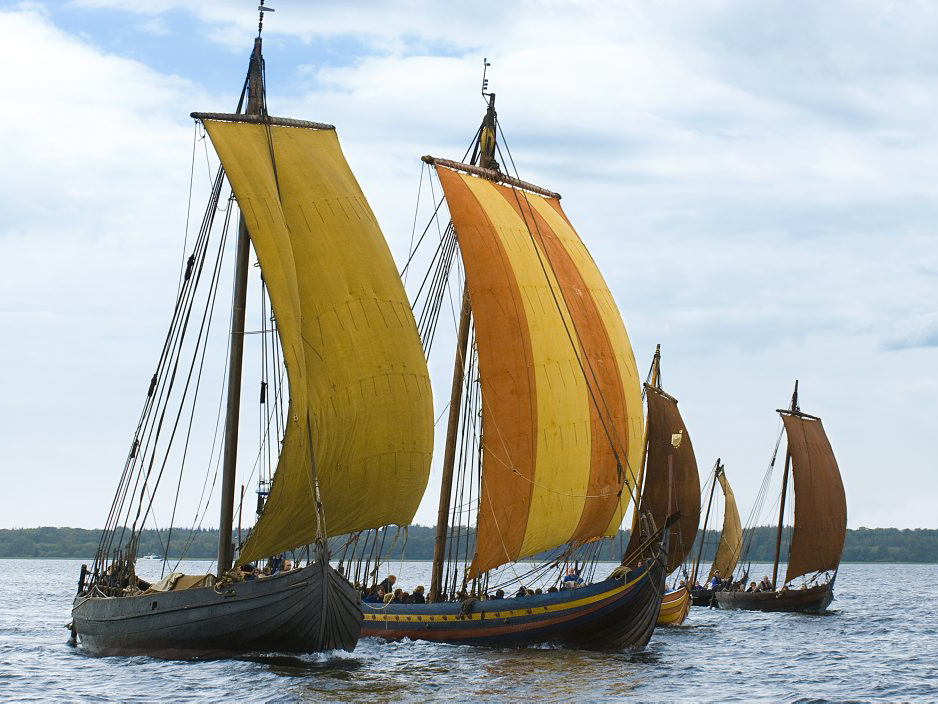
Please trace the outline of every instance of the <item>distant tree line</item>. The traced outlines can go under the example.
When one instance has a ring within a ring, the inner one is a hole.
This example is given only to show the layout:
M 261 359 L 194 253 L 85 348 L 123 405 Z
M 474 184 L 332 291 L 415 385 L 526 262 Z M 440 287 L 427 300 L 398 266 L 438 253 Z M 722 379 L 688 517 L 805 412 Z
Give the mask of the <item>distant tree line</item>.
M 938 563 L 938 529 L 859 528 L 847 532 L 842 560 L 858 562 L 901 562 Z M 97 548 L 102 531 L 94 529 L 41 527 L 17 529 L 0 529 L 0 558 L 92 558 Z M 410 526 L 405 533 L 394 527 L 387 529 L 386 548 L 394 546 L 391 557 L 396 560 L 427 560 L 433 557 L 434 527 Z M 217 551 L 217 531 L 175 528 L 170 541 L 169 558 L 185 557 L 191 559 L 213 559 Z M 777 529 L 773 526 L 756 527 L 749 538 L 748 559 L 757 562 L 773 561 Z M 141 535 L 138 556 L 151 554 L 163 556 L 169 532 L 165 530 L 144 530 Z M 620 531 L 617 539 L 603 541 L 599 550 L 599 559 L 617 562 L 628 539 L 628 531 Z M 701 536 L 705 542 L 702 560 L 707 562 L 714 557 L 719 536 L 716 531 L 707 531 L 706 536 L 699 535 L 691 554 L 696 556 Z M 342 536 L 330 539 L 330 547 L 334 557 L 340 557 L 346 541 Z M 783 562 L 787 551 L 788 529 L 782 545 Z M 469 546 L 471 550 L 474 535 L 470 534 Z

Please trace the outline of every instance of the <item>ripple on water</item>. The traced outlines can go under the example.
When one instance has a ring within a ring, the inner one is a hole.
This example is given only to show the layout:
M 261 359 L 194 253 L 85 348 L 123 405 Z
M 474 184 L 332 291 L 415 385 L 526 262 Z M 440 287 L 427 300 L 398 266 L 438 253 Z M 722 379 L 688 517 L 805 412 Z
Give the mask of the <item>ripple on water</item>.
M 129 701 L 226 699 L 239 701 L 512 700 L 609 700 L 633 698 L 640 701 L 707 700 L 717 699 L 761 701 L 938 700 L 938 616 L 932 607 L 937 593 L 934 565 L 842 565 L 834 613 L 818 617 L 694 608 L 685 626 L 658 630 L 646 650 L 593 654 L 548 647 L 519 650 L 484 649 L 417 642 L 387 644 L 364 638 L 354 653 L 332 653 L 303 656 L 261 654 L 224 661 L 164 661 L 147 658 L 94 658 L 66 645 L 71 597 L 80 561 L 4 561 L 0 578 L 0 697 L 26 701 L 39 699 Z M 427 563 L 404 563 L 395 571 L 404 583 L 426 582 Z M 873 585 L 903 583 L 904 591 L 882 592 Z

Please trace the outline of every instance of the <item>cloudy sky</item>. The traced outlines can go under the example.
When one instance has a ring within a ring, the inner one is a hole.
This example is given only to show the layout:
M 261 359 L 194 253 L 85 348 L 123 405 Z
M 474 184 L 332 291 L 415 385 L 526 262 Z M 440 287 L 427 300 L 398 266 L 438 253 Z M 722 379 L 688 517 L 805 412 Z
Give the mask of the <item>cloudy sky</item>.
M 479 87 L 482 57 L 488 57 L 501 120 L 522 178 L 562 192 L 564 207 L 603 271 L 623 313 L 640 369 L 646 370 L 656 342 L 663 344 L 663 385 L 679 398 L 704 472 L 721 456 L 746 519 L 779 430 L 774 409 L 787 404 L 794 379 L 801 379 L 802 410 L 822 416 L 845 478 L 850 526 L 936 527 L 938 468 L 933 447 L 938 406 L 938 154 L 938 9 L 933 3 L 851 2 L 383 2 L 333 3 L 272 0 L 264 34 L 271 113 L 337 124 L 342 144 L 399 262 L 407 257 L 423 153 L 460 157 L 483 113 Z M 169 318 L 186 230 L 191 175 L 194 213 L 200 213 L 212 160 L 188 116 L 192 110 L 233 110 L 256 29 L 256 3 L 215 0 L 76 0 L 62 3 L 0 2 L 0 30 L 6 46 L 5 107 L 0 114 L 0 248 L 4 269 L 0 282 L 0 469 L 0 526 L 70 525 L 102 525 Z M 433 481 L 416 521 L 433 523 L 438 482 Z M 431 360 L 441 405 L 450 359 Z

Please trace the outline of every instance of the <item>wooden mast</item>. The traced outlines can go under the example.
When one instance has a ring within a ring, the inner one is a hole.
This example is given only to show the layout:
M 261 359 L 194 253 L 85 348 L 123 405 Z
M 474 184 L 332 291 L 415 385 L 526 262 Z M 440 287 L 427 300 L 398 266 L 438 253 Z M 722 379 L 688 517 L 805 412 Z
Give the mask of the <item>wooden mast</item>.
M 471 304 L 468 285 L 464 285 L 458 331 L 446 437 L 442 470 L 441 484 L 429 596 L 429 602 L 438 602 L 443 588 L 442 582 L 451 499 L 456 447 L 464 381 L 465 365 L 470 330 Z M 495 93 L 490 93 L 488 106 L 479 135 L 477 162 L 487 168 L 493 164 L 497 169 L 497 164 L 494 160 L 495 144 Z
M 232 528 L 239 429 L 245 314 L 250 248 L 250 238 L 243 215 L 240 215 L 235 265 L 227 391 L 225 434 L 217 564 L 217 574 L 219 578 L 231 568 L 233 552 L 232 541 Z M 255 41 L 249 69 L 247 115 L 261 115 L 263 106 L 263 84 L 261 54 L 262 39 L 259 35 Z
M 719 476 L 723 470 L 720 459 L 718 457 L 715 470 L 703 526 L 703 530 L 697 556 L 694 565 L 691 578 L 691 587 L 695 586 L 702 554 L 710 512 L 715 491 L 715 487 Z
M 783 476 L 782 491 L 780 502 L 779 516 L 775 554 L 773 566 L 772 588 L 776 590 L 776 584 L 780 555 L 780 551 L 788 480 L 790 471 L 791 457 L 790 448 L 786 448 L 786 456 Z M 791 403 L 791 411 L 798 412 L 798 380 L 796 380 Z

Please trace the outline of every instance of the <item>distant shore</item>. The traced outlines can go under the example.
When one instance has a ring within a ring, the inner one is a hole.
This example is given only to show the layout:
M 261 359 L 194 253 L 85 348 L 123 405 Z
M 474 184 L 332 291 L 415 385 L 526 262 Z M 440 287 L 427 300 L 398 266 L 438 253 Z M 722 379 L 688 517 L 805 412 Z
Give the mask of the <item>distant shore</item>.
M 938 563 L 938 529 L 859 528 L 847 531 L 842 561 L 860 563 Z M 34 528 L 0 529 L 0 558 L 31 558 L 84 559 L 94 555 L 101 535 L 100 529 L 42 527 Z M 217 530 L 192 530 L 182 527 L 173 529 L 169 542 L 169 558 L 176 559 L 183 557 L 194 560 L 213 559 L 217 550 Z M 396 560 L 420 561 L 432 559 L 434 532 L 433 527 L 409 526 L 406 543 L 401 539 L 392 556 Z M 766 526 L 755 529 L 748 555 L 751 562 L 771 562 L 774 558 L 776 527 Z M 161 555 L 165 553 L 168 530 L 142 532 L 138 555 Z M 629 531 L 621 531 L 616 540 L 605 540 L 598 558 L 604 561 L 619 561 Z M 711 560 L 715 552 L 718 534 L 708 530 L 702 559 Z M 341 554 L 345 539 L 339 537 L 329 540 L 333 554 Z M 389 529 L 389 536 L 394 536 L 398 528 Z

